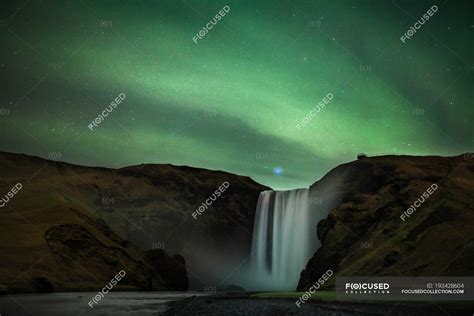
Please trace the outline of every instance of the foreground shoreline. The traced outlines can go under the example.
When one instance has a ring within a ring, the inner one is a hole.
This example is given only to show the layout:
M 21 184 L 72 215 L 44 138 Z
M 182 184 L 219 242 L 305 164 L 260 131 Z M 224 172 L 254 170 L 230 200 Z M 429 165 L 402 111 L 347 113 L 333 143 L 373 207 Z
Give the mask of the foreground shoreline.
M 474 307 L 474 302 L 341 302 L 327 296 L 322 299 L 314 298 L 302 304 L 300 308 L 296 306 L 294 297 L 278 297 L 282 292 L 242 292 L 209 294 L 204 292 L 122 292 L 112 291 L 103 298 L 100 303 L 91 308 L 88 303 L 95 292 L 79 292 L 36 294 L 11 294 L 0 296 L 0 315 L 5 316 L 13 315 L 18 316 L 45 315 L 52 316 L 75 315 L 125 316 L 134 315 L 146 316 L 159 315 L 317 315 L 323 316 L 380 315 L 454 315 L 473 315 Z
M 161 314 L 166 316 L 185 315 L 303 315 L 335 316 L 366 315 L 417 315 L 425 316 L 450 315 L 473 315 L 474 307 L 474 302 L 415 302 L 417 303 L 405 302 L 370 303 L 362 302 L 319 301 L 309 301 L 298 308 L 295 303 L 295 299 L 275 298 L 259 298 L 251 297 L 252 293 L 219 293 L 210 296 L 192 297 L 177 301 L 167 303 L 169 308 Z

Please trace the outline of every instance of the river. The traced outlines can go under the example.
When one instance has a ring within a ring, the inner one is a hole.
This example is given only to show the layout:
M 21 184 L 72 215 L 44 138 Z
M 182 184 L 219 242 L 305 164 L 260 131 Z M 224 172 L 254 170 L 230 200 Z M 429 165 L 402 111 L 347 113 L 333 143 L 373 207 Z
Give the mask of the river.
M 33 294 L 12 295 L 0 296 L 0 316 L 27 316 L 36 315 L 43 316 L 88 315 L 112 315 L 116 316 L 127 315 L 140 315 L 138 316 L 156 315 L 160 312 L 164 312 L 168 308 L 167 303 L 193 296 L 201 296 L 207 294 L 187 292 L 110 292 L 98 304 L 91 308 L 88 303 L 97 292 L 73 292 L 69 293 Z

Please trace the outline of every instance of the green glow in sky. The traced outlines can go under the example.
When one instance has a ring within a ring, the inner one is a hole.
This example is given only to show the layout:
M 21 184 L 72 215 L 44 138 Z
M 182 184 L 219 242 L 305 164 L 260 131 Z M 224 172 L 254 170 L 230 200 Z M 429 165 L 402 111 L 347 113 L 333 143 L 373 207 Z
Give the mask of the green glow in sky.
M 42 2 L 3 4 L 1 67 L 2 88 L 0 108 L 9 108 L 9 114 L 0 116 L 2 139 L 0 150 L 27 153 L 48 158 L 49 152 L 61 152 L 62 160 L 80 164 L 115 167 L 144 163 L 167 163 L 222 170 L 248 176 L 277 190 L 308 186 L 338 164 L 352 160 L 361 152 L 370 154 L 454 155 L 472 150 L 474 48 L 473 39 L 472 1 L 439 3 L 439 11 L 405 44 L 399 38 L 434 3 L 425 1 L 393 3 L 389 1 L 187 1 L 102 1 Z M 93 131 L 88 130 L 88 124 L 121 92 L 128 97 Z M 191 38 L 227 4 L 231 10 L 196 44 Z M 295 127 L 330 92 L 334 97 L 302 130 Z

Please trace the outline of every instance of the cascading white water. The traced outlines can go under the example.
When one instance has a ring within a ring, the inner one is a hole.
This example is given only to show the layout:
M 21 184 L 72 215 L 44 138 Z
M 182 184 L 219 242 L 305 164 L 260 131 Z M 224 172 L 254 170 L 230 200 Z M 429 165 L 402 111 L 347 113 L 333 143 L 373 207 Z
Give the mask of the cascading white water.
M 294 290 L 297 285 L 301 271 L 315 251 L 318 245 L 316 234 L 316 224 L 319 216 L 310 205 L 309 196 L 309 189 L 298 189 L 287 191 L 265 191 L 261 193 L 258 201 L 255 219 L 252 244 L 251 271 L 257 288 L 272 290 Z

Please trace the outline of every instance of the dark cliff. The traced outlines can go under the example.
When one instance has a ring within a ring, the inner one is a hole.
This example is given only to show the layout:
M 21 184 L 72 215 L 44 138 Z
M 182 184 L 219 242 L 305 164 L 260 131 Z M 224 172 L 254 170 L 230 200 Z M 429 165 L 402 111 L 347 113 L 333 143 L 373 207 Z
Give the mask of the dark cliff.
M 310 188 L 313 200 L 318 202 L 314 210 L 328 213 L 327 218 L 315 224 L 315 238 L 320 239 L 321 245 L 302 272 L 298 286 L 298 290 L 308 289 L 327 269 L 333 270 L 335 274 L 325 286 L 332 289 L 336 276 L 429 276 L 435 275 L 458 276 L 471 275 L 474 271 L 474 208 L 474 195 L 471 191 L 474 187 L 474 161 L 469 154 L 455 157 L 440 157 L 386 156 L 365 158 L 339 166 L 330 172 Z M 411 208 L 407 214 L 403 215 L 418 199 L 417 206 Z
M 3 258 L 0 262 L 0 283 L 7 284 L 10 291 L 36 291 L 34 279 L 40 277 L 46 279 L 57 290 L 87 290 L 101 288 L 122 268 L 127 271 L 127 277 L 118 285 L 138 289 L 170 289 L 183 290 L 188 288 L 188 283 L 194 283 L 195 288 L 203 288 L 224 274 L 249 252 L 254 215 L 259 193 L 267 188 L 256 183 L 249 178 L 223 172 L 179 166 L 146 164 L 117 169 L 86 167 L 19 154 L 0 153 L 0 192 L 7 194 L 16 183 L 21 183 L 22 187 L 14 197 L 0 209 L 0 248 Z M 193 217 L 192 213 L 225 182 L 230 185 L 201 215 Z

